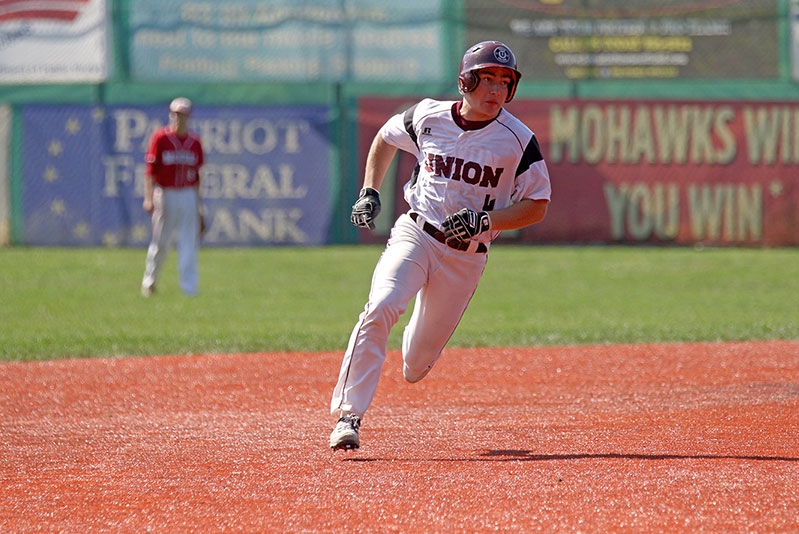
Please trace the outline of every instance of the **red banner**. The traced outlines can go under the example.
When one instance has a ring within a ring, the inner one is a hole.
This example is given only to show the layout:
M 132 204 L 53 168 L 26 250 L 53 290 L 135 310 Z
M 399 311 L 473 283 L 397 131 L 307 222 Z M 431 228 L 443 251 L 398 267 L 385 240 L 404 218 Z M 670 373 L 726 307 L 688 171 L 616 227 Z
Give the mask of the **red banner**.
M 757 246 L 799 246 L 799 103 L 782 102 L 551 100 L 521 100 L 510 103 L 508 109 L 532 128 L 541 143 L 553 185 L 552 201 L 545 221 L 518 233 L 518 238 L 526 242 L 621 243 L 660 243 Z M 369 145 L 381 122 L 408 102 L 400 99 L 363 99 L 360 106 L 360 159 L 364 158 Z M 397 188 L 403 184 L 414 164 L 413 158 L 403 154 L 397 167 Z M 399 195 L 396 212 L 406 209 Z

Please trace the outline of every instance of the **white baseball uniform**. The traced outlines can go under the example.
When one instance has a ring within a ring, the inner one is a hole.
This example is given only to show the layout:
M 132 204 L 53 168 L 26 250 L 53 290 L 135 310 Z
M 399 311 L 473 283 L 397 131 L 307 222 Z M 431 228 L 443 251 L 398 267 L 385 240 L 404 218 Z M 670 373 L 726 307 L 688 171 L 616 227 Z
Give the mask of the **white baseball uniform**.
M 387 120 L 379 133 L 384 141 L 417 157 L 418 165 L 403 192 L 411 211 L 400 216 L 393 227 L 386 247 L 375 269 L 368 301 L 351 335 L 331 402 L 331 413 L 351 413 L 362 417 L 372 402 L 380 377 L 390 331 L 415 295 L 416 299 L 412 316 L 403 334 L 402 351 L 404 378 L 410 382 L 420 381 L 431 370 L 457 326 L 478 284 L 486 264 L 488 247 L 500 232 L 490 230 L 476 236 L 459 250 L 445 244 L 441 228 L 443 219 L 465 207 L 480 212 L 504 208 L 523 199 L 550 200 L 551 188 L 547 168 L 533 132 L 504 108 L 495 119 L 482 123 L 465 123 L 457 113 L 460 102 L 426 99 Z

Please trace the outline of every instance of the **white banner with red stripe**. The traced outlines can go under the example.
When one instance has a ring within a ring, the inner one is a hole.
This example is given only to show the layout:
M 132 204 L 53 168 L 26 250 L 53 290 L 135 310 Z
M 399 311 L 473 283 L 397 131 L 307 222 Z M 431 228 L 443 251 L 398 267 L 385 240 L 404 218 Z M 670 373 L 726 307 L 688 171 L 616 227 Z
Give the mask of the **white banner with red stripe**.
M 107 77 L 107 29 L 109 24 L 105 0 L 0 0 L 0 84 L 59 83 L 84 83 L 103 82 Z

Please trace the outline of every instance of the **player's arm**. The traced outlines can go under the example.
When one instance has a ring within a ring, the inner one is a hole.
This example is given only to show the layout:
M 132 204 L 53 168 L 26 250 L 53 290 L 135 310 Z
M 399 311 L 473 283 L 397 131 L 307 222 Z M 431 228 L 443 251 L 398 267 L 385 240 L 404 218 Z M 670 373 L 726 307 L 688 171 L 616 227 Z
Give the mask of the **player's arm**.
M 145 154 L 145 166 L 143 208 L 148 213 L 152 213 L 154 210 L 153 198 L 154 188 L 154 175 L 159 162 L 159 154 L 158 145 L 159 135 L 154 132 L 149 141 L 148 148 Z
M 195 189 L 196 191 L 196 203 L 199 221 L 199 233 L 201 238 L 205 234 L 206 228 L 206 211 L 200 191 L 201 179 L 202 178 L 201 169 L 204 164 L 204 151 L 201 144 L 198 139 L 197 145 L 199 149 L 198 151 L 197 178 Z
M 153 201 L 154 185 L 154 181 L 151 175 L 145 175 L 144 182 L 144 192 L 143 201 L 142 205 L 144 210 L 148 213 L 152 213 L 154 209 Z
M 363 187 L 369 187 L 378 191 L 390 166 L 397 151 L 396 147 L 388 143 L 382 138 L 382 134 L 379 131 L 372 143 L 367 157 L 365 171 Z
M 388 143 L 382 138 L 382 134 L 378 132 L 371 145 L 366 161 L 363 186 L 359 194 L 359 198 L 352 207 L 351 218 L 351 223 L 357 227 L 374 229 L 374 221 L 381 209 L 379 190 L 388 169 L 397 151 L 396 147 Z
M 546 216 L 549 200 L 543 199 L 539 200 L 527 199 L 523 199 L 508 207 L 489 212 L 490 222 L 490 228 L 497 231 L 518 229 L 541 222 Z
M 195 188 L 196 196 L 196 201 L 197 211 L 199 223 L 199 233 L 200 237 L 203 237 L 205 233 L 207 228 L 206 219 L 206 211 L 203 199 L 200 193 L 200 172 L 198 168 L 198 177 L 197 184 Z
M 447 217 L 442 224 L 446 240 L 465 241 L 489 230 L 513 230 L 534 224 L 544 219 L 549 201 L 545 199 L 534 200 L 530 199 L 524 199 L 508 207 L 489 212 L 479 212 L 465 208 Z

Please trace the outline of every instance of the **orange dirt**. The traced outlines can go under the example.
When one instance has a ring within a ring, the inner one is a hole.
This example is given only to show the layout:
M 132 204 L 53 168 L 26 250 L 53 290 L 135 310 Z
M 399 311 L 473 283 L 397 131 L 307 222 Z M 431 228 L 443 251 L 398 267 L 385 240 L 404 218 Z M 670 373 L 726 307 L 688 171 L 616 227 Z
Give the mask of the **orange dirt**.
M 406 532 L 557 531 L 796 532 L 799 525 L 799 341 L 778 342 L 501 349 L 448 349 L 428 378 L 413 386 L 402 381 L 398 352 L 389 353 L 376 399 L 361 429 L 362 449 L 353 453 L 329 451 L 326 443 L 334 422 L 327 409 L 341 354 L 240 354 L 80 360 L 0 364 L 0 463 L 0 531 L 5 532 L 223 532 L 287 532 L 398 531 Z

